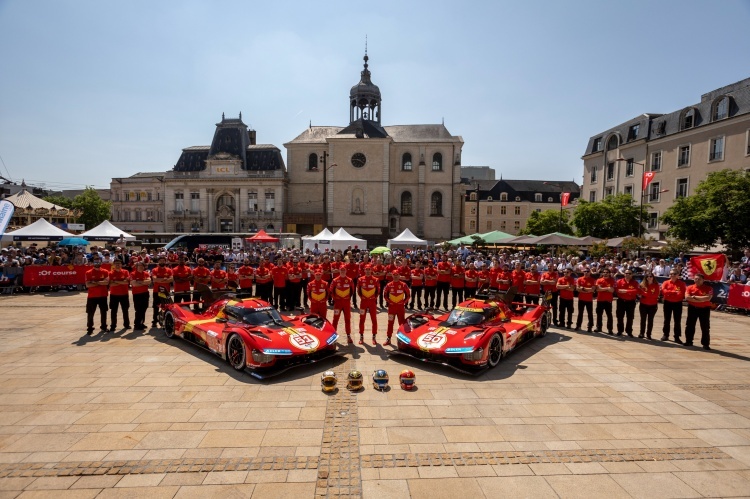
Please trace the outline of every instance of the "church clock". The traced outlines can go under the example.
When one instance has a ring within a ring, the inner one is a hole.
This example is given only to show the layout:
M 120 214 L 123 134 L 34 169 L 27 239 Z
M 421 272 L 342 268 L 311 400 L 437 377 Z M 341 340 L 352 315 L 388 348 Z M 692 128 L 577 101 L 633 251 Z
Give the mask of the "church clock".
M 359 168 L 363 167 L 366 163 L 366 156 L 362 153 L 355 153 L 351 158 L 351 162 L 354 167 Z

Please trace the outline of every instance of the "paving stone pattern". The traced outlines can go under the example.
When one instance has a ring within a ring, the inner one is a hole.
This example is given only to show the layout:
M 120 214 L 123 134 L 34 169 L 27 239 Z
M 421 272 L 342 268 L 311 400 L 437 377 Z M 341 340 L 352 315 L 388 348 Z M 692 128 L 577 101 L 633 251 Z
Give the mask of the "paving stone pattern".
M 292 497 L 437 498 L 446 497 L 497 497 L 498 491 L 513 497 L 747 497 L 750 483 L 750 317 L 712 312 L 712 351 L 666 343 L 553 328 L 545 338 L 536 339 L 503 360 L 499 366 L 475 378 L 387 353 L 392 347 L 346 344 L 342 333 L 341 356 L 261 382 L 244 373 L 236 373 L 221 359 L 183 341 L 166 339 L 160 329 L 85 335 L 84 293 L 0 296 L 0 498 L 29 497 Z M 339 375 L 339 392 L 329 395 L 320 391 L 320 374 L 330 368 Z M 387 369 L 392 389 L 383 393 L 373 389 L 369 378 L 375 369 Z M 346 374 L 355 367 L 363 373 L 365 389 L 357 394 L 345 390 Z M 398 388 L 398 373 L 407 367 L 417 374 L 416 390 L 409 393 Z M 385 340 L 386 315 L 379 313 L 379 342 Z M 656 317 L 653 336 L 661 337 L 661 309 Z

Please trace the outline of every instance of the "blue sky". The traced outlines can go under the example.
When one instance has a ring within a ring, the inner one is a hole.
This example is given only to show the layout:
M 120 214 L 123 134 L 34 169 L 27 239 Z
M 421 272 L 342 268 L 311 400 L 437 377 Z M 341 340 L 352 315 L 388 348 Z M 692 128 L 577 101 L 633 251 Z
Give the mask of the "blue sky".
M 382 116 L 384 125 L 438 123 L 444 119 L 449 132 L 464 138 L 462 165 L 492 166 L 503 178 L 582 181 L 582 155 L 589 137 L 644 112 L 670 112 L 699 101 L 701 94 L 750 76 L 750 0 L 580 1 L 480 1 L 461 3 L 444 1 L 318 2 L 198 1 L 0 0 L 0 176 L 52 188 L 109 187 L 110 178 L 171 169 L 185 146 L 208 145 L 223 111 L 231 118 L 242 112 L 244 121 L 257 130 L 259 143 L 271 143 L 281 148 L 309 125 L 346 125 L 348 121 L 348 91 L 358 80 L 367 34 L 372 77 L 383 95 Z

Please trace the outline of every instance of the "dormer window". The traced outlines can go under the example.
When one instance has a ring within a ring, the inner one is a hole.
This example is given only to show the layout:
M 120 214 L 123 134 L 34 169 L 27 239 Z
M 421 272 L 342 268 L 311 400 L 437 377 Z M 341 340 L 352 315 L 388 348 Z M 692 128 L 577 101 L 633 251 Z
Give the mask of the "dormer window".
M 725 96 L 719 100 L 715 102 L 713 107 L 712 114 L 712 121 L 715 121 L 727 118 L 729 109 L 729 97 Z
M 602 147 L 602 137 L 599 137 L 594 139 L 592 149 L 592 153 L 595 152 L 601 151 Z
M 506 193 L 501 193 L 500 198 L 501 201 L 508 201 L 508 194 Z
M 607 145 L 607 150 L 612 150 L 616 149 L 619 145 L 618 137 L 616 135 L 612 135 L 608 140 Z
M 535 202 L 542 202 L 543 198 L 542 194 L 540 193 L 535 193 Z
M 521 197 L 520 196 L 516 196 L 515 199 L 516 202 L 521 201 Z
M 486 200 L 488 201 L 492 201 L 493 200 L 492 196 L 488 196 Z
M 681 117 L 680 122 L 680 130 L 683 130 L 693 128 L 695 125 L 695 109 L 691 108 L 685 111 L 684 111 Z

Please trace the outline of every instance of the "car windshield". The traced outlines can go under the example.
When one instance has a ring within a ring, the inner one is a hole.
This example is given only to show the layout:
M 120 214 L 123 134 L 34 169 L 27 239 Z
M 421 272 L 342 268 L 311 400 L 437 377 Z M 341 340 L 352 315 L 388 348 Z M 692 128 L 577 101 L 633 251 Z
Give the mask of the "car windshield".
M 480 311 L 475 311 L 463 310 L 456 308 L 451 312 L 445 324 L 449 326 L 468 325 L 478 325 L 482 323 L 484 319 L 484 314 Z
M 253 326 L 262 325 L 277 324 L 281 325 L 284 322 L 277 310 L 271 307 L 267 307 L 256 309 L 237 307 L 226 307 L 226 312 L 229 317 Z

